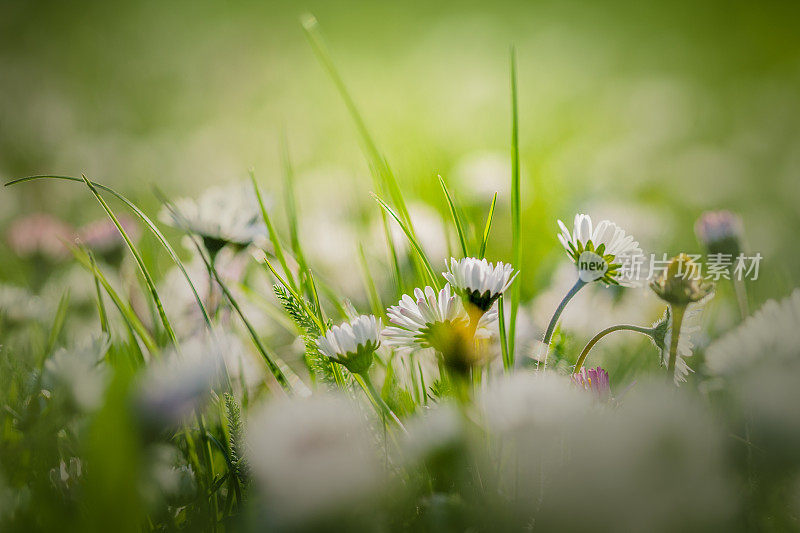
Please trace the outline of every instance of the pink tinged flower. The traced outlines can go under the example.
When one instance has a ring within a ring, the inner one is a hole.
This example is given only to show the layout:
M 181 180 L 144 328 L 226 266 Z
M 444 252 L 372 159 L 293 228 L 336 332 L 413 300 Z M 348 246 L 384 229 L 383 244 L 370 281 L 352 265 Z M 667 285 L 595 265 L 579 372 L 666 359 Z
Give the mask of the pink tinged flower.
M 7 233 L 9 247 L 20 257 L 28 257 L 37 255 L 52 259 L 62 259 L 68 254 L 63 242 L 70 242 L 73 237 L 73 230 L 64 222 L 48 214 L 34 214 L 14 220 Z
M 120 248 L 124 247 L 125 243 L 115 224 L 108 218 L 102 218 L 89 223 L 79 229 L 78 234 L 80 241 L 96 252 L 102 254 L 115 251 Z M 130 217 L 123 214 L 117 216 L 117 218 L 129 238 L 134 242 L 138 241 L 140 234 L 139 225 Z
M 571 378 L 574 384 L 583 389 L 591 392 L 600 400 L 606 400 L 611 397 L 610 382 L 608 374 L 605 370 L 600 367 L 592 369 L 588 369 L 584 367 L 578 373 L 572 374 Z
M 711 254 L 725 254 L 738 255 L 741 250 L 741 243 L 743 236 L 743 226 L 741 218 L 736 214 L 724 211 L 709 211 L 702 214 L 695 224 L 695 232 L 699 241 L 706 247 Z

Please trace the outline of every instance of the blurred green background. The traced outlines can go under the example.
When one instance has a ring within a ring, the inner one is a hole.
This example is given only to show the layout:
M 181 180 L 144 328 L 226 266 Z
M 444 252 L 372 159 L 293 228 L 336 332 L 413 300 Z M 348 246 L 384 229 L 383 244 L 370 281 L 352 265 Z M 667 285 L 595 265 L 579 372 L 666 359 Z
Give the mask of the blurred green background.
M 81 175 L 114 186 L 155 214 L 154 184 L 171 195 L 197 195 L 208 185 L 245 179 L 251 166 L 275 200 L 273 210 L 282 222 L 280 138 L 284 130 L 298 177 L 303 239 L 325 275 L 333 278 L 348 269 L 357 273 L 354 242 L 373 232 L 378 209 L 369 196 L 372 181 L 349 115 L 302 33 L 299 17 L 307 11 L 316 16 L 333 55 L 370 128 L 416 208 L 411 210 L 436 262 L 443 260 L 454 235 L 440 235 L 446 210 L 435 176 L 442 173 L 476 226 L 481 226 L 493 191 L 500 193 L 489 259 L 509 259 L 509 47 L 515 45 L 518 56 L 524 228 L 523 297 L 529 300 L 544 291 L 565 259 L 555 238 L 557 217 L 569 222 L 576 211 L 616 220 L 638 238 L 647 252 L 699 251 L 691 226 L 702 210 L 727 208 L 744 216 L 749 250 L 763 254 L 761 279 L 750 286 L 753 302 L 785 294 L 798 283 L 800 252 L 792 245 L 800 217 L 800 44 L 797 2 L 593 2 L 318 2 L 47 2 L 6 0 L 0 4 L 0 172 L 3 181 L 32 174 Z M 0 191 L 0 230 L 16 217 L 33 212 L 51 212 L 75 224 L 102 217 L 102 212 L 83 188 L 64 183 L 34 183 Z M 1 241 L 0 280 L 25 285 L 30 274 Z M 369 257 L 385 258 L 379 238 L 367 241 Z M 339 287 L 348 294 L 361 284 L 342 279 Z M 537 324 L 550 316 L 533 310 Z

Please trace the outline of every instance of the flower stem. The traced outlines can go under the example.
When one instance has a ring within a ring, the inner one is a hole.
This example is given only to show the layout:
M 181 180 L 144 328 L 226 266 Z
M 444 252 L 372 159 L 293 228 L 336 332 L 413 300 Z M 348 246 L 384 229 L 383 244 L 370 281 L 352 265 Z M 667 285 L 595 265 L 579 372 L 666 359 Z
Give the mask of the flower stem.
M 612 326 L 601 331 L 590 340 L 584 348 L 577 361 L 573 373 L 577 374 L 582 367 L 589 352 L 600 339 L 609 334 L 616 331 L 620 331 L 624 330 L 637 332 L 652 337 L 655 329 L 626 324 Z
M 543 339 L 543 342 L 546 348 L 545 355 L 545 366 L 550 344 L 557 322 L 567 304 L 583 286 L 587 284 L 586 282 L 579 278 L 560 303 L 551 319 Z
M 732 280 L 742 320 L 745 320 L 749 315 L 749 310 L 746 286 L 744 280 L 744 279 L 737 277 L 736 279 Z
M 389 407 L 375 388 L 369 375 L 366 371 L 362 373 L 354 375 L 359 383 L 381 412 L 382 416 L 387 416 L 393 420 L 404 433 L 408 432 L 397 416 Z
M 677 356 L 677 352 L 681 328 L 686 309 L 686 305 L 671 304 L 671 308 L 672 322 L 669 357 L 667 371 L 668 376 L 670 380 L 674 379 L 675 368 Z

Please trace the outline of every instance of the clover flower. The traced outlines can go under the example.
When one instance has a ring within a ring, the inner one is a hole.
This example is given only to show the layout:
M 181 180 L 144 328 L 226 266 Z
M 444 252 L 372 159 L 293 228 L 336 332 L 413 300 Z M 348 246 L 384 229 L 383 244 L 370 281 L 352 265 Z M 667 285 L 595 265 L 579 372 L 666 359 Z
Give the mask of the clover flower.
M 702 214 L 695 224 L 695 232 L 698 239 L 710 254 L 729 254 L 735 257 L 740 253 L 743 234 L 743 225 L 740 217 L 728 211 L 709 211 Z
M 579 387 L 594 394 L 598 400 L 606 400 L 611 396 L 609 374 L 599 366 L 593 369 L 588 369 L 584 367 L 578 372 L 571 375 L 572 382 Z
M 262 218 L 260 207 L 250 185 L 244 182 L 236 185 L 212 187 L 205 191 L 198 199 L 185 198 L 174 201 L 174 212 L 166 207 L 160 214 L 160 218 L 163 222 L 199 235 L 212 258 L 223 248 L 229 245 L 236 250 L 240 250 L 266 237 L 267 230 Z
M 459 260 L 451 257 L 448 271 L 443 274 L 456 293 L 460 295 L 464 301 L 474 305 L 482 314 L 489 310 L 494 303 L 508 288 L 517 276 L 511 265 L 500 262 L 496 264 L 490 263 L 485 259 L 479 259 L 470 257 Z
M 343 365 L 351 372 L 357 374 L 362 374 L 368 370 L 372 363 L 375 350 L 380 346 L 381 320 L 372 315 L 360 315 L 349 322 L 331 328 L 322 336 L 318 338 L 316 342 L 321 352 L 333 361 Z
M 706 351 L 706 364 L 711 372 L 718 375 L 728 375 L 770 359 L 780 362 L 792 362 L 797 360 L 800 355 L 800 289 L 795 289 L 791 295 L 779 301 L 769 300 L 761 308 L 736 328 L 713 343 Z
M 408 349 L 423 348 L 435 348 L 439 345 L 443 330 L 453 327 L 466 327 L 468 320 L 462 304 L 457 295 L 453 293 L 448 283 L 438 293 L 429 285 L 425 289 L 415 288 L 413 297 L 407 294 L 402 297 L 398 304 L 389 308 L 387 312 L 390 322 L 394 325 L 384 328 L 383 333 L 388 345 Z
M 600 280 L 609 285 L 627 285 L 631 284 L 623 278 L 623 266 L 625 261 L 642 255 L 642 251 L 637 241 L 614 223 L 604 219 L 594 227 L 589 216 L 584 214 L 576 214 L 572 234 L 560 219 L 558 223 L 562 233 L 558 235 L 559 240 L 565 249 L 568 255 L 575 263 L 581 278 L 584 282 Z

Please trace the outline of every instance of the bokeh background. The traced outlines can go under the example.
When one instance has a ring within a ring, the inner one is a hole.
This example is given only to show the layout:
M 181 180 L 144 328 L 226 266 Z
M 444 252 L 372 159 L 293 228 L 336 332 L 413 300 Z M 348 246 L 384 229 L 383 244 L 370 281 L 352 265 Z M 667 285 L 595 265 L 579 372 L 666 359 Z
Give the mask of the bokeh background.
M 0 5 L 0 175 L 3 181 L 32 174 L 85 175 L 119 189 L 154 215 L 158 208 L 154 184 L 171 196 L 198 195 L 207 185 L 244 180 L 250 167 L 273 198 L 273 212 L 283 228 L 281 138 L 285 134 L 298 181 L 302 237 L 317 269 L 356 302 L 365 300 L 355 253 L 357 241 L 365 243 L 368 258 L 379 264 L 387 258 L 375 222 L 380 212 L 368 194 L 373 184 L 349 115 L 302 33 L 299 17 L 309 11 L 316 16 L 335 60 L 380 147 L 397 173 L 424 243 L 435 261 L 442 261 L 455 242 L 435 174 L 442 173 L 477 229 L 482 223 L 493 192 L 500 192 L 489 259 L 510 259 L 509 178 L 510 113 L 509 48 L 515 45 L 518 57 L 523 216 L 523 333 L 541 328 L 570 280 L 556 237 L 556 218 L 570 220 L 577 210 L 616 221 L 634 233 L 648 253 L 700 252 L 693 231 L 693 222 L 704 209 L 730 209 L 743 215 L 749 251 L 763 254 L 760 280 L 749 285 L 753 303 L 787 294 L 798 282 L 800 255 L 794 241 L 800 220 L 800 33 L 797 28 L 800 5 L 793 2 L 700 1 L 640 2 L 607 1 L 381 2 L 372 1 L 306 2 L 207 1 L 55 2 L 4 0 Z M 29 287 L 33 269 L 8 250 L 5 235 L 14 218 L 36 212 L 52 213 L 77 226 L 103 215 L 85 189 L 73 184 L 39 182 L 0 190 L 0 282 Z M 584 293 L 563 320 L 583 342 L 606 320 L 653 320 L 657 314 L 638 305 L 629 310 L 612 292 Z M 711 312 L 710 331 L 726 329 L 736 321 L 731 298 Z M 378 283 L 385 289 L 392 275 L 377 268 Z M 588 302 L 591 317 L 579 315 Z

